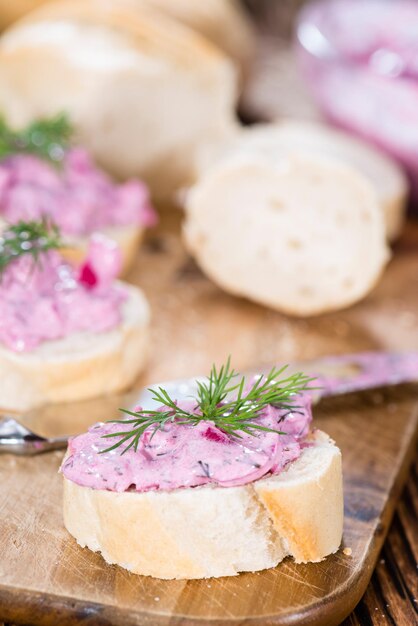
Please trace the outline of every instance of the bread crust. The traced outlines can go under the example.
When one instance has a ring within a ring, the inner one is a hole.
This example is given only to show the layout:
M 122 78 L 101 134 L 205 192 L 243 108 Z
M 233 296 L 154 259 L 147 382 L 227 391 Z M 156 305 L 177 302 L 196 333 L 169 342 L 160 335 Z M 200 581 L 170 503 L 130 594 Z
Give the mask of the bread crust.
M 129 286 L 129 296 L 122 309 L 123 321 L 117 328 L 105 333 L 79 332 L 58 340 L 44 342 L 32 351 L 25 353 L 16 353 L 0 345 L 0 395 L 1 409 L 12 411 L 25 411 L 46 404 L 81 400 L 119 391 L 129 387 L 134 381 L 145 363 L 148 350 L 148 330 L 150 315 L 147 301 L 139 289 Z
M 177 19 L 198 32 L 222 50 L 238 64 L 244 77 L 248 75 L 255 52 L 255 34 L 251 23 L 236 0 L 211 0 L 210 6 L 195 0 L 145 0 L 147 4 L 151 4 L 172 17 Z M 139 0 L 129 0 L 134 3 Z
M 295 499 L 295 486 L 288 476 L 284 473 L 270 479 L 258 481 L 254 486 L 259 498 L 268 511 L 273 524 L 279 535 L 285 537 L 289 551 L 297 563 L 315 562 L 322 560 L 323 556 L 333 551 L 331 547 L 341 542 L 341 530 L 343 522 L 342 508 L 339 503 L 342 490 L 340 482 L 342 474 L 341 461 L 341 455 L 335 455 L 331 458 L 327 471 L 322 473 L 318 476 L 311 475 L 309 465 L 305 456 L 306 467 L 299 467 L 301 475 L 292 478 L 297 484 L 298 495 Z M 317 432 L 315 436 L 316 440 L 326 444 L 327 440 L 325 433 Z
M 2 30 L 17 20 L 30 11 L 35 9 L 45 3 L 48 0 L 13 0 L 11 3 L 10 0 L 0 0 L 0 30 Z
M 255 50 L 255 34 L 251 23 L 239 5 L 235 0 L 212 0 L 209 8 L 202 3 L 195 0 L 114 0 L 114 4 L 130 4 L 138 13 L 150 6 L 191 28 L 202 35 L 222 50 L 237 63 L 244 75 L 248 73 L 249 66 Z M 49 0 L 0 0 L 0 29 L 4 28 L 35 9 L 49 2 Z M 87 5 L 89 0 L 85 0 Z
M 108 563 L 117 564 L 135 573 L 166 579 L 187 579 L 236 575 L 242 571 L 255 571 L 276 566 L 287 555 L 293 556 L 298 562 L 319 561 L 338 550 L 342 539 L 343 507 L 341 456 L 340 451 L 324 432 L 316 431 L 312 438 L 312 446 L 304 449 L 300 458 L 287 466 L 281 474 L 265 478 L 252 484 L 226 488 L 211 486 L 178 489 L 170 492 L 151 491 L 143 493 L 129 492 L 119 493 L 80 486 L 64 477 L 64 524 L 81 546 L 100 552 Z

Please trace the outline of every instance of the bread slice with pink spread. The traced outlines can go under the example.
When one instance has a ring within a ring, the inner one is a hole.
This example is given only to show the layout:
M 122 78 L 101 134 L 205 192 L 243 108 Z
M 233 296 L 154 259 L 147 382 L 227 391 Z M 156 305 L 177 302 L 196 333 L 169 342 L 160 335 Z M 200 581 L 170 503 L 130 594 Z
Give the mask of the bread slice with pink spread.
M 83 400 L 123 390 L 133 384 L 145 364 L 148 351 L 149 308 L 146 299 L 138 288 L 125 286 L 126 299 L 121 308 L 121 319 L 117 326 L 105 332 L 85 331 L 71 333 L 63 339 L 48 340 L 29 352 L 14 352 L 0 344 L 0 408 L 14 411 L 26 411 L 45 404 Z
M 78 270 L 65 261 L 56 249 L 60 246 L 44 224 L 20 223 L 6 231 L 0 239 L 0 265 L 2 269 L 0 284 L 0 405 L 2 410 L 25 411 L 47 403 L 76 401 L 122 390 L 132 384 L 145 363 L 148 349 L 149 306 L 143 293 L 137 288 L 115 280 L 121 264 L 121 255 L 113 242 L 97 235 L 91 242 L 87 262 Z
M 299 563 L 318 562 L 338 550 L 342 539 L 343 517 L 342 467 L 340 450 L 326 434 L 309 426 L 311 418 L 309 396 L 294 396 L 293 406 L 264 405 L 251 422 L 265 429 L 252 429 L 247 422 L 243 431 L 233 431 L 221 420 L 230 418 L 232 406 L 225 407 L 225 415 L 210 419 L 202 403 L 176 404 L 183 414 L 173 415 L 154 433 L 152 425 L 141 432 L 136 446 L 129 446 L 138 430 L 127 433 L 149 418 L 140 408 L 130 414 L 130 420 L 136 413 L 138 422 L 96 424 L 86 433 L 72 439 L 61 468 L 64 478 L 64 524 L 81 546 L 100 553 L 108 563 L 117 564 L 133 573 L 167 579 L 188 579 L 227 576 L 274 567 L 289 556 Z
M 164 13 L 186 25 L 202 35 L 228 55 L 237 65 L 244 77 L 248 75 L 254 58 L 256 49 L 256 40 L 254 27 L 238 0 L 211 0 L 210 5 L 194 0 L 130 0 L 131 3 L 137 5 L 139 12 L 143 5 L 150 4 Z
M 49 219 L 58 226 L 64 239 L 65 247 L 63 253 L 71 261 L 79 265 L 85 260 L 91 235 L 98 232 L 104 234 L 118 245 L 122 257 L 121 272 L 125 272 L 132 266 L 145 228 L 156 224 L 156 214 L 151 204 L 147 186 L 140 179 L 131 179 L 121 183 L 114 182 L 94 161 L 88 151 L 81 147 L 73 145 L 74 131 L 69 119 L 63 113 L 50 118 L 40 118 L 23 128 L 12 128 L 0 117 L 0 132 L 3 143 L 2 157 L 0 161 L 0 230 L 20 221 Z
M 274 567 L 289 555 L 299 563 L 316 562 L 337 551 L 341 542 L 343 517 L 342 510 L 343 505 L 340 451 L 324 433 L 317 431 L 312 440 L 313 446 L 305 449 L 299 459 L 291 464 L 278 476 L 266 478 L 252 484 L 229 488 L 206 486 L 169 492 L 151 491 L 144 493 L 126 492 L 120 493 L 83 487 L 64 477 L 64 521 L 67 529 L 81 546 L 100 552 L 108 563 L 118 564 L 134 573 L 168 579 L 186 579 L 229 576 L 245 571 L 256 571 Z M 126 541 L 127 528 L 130 533 L 130 542 Z

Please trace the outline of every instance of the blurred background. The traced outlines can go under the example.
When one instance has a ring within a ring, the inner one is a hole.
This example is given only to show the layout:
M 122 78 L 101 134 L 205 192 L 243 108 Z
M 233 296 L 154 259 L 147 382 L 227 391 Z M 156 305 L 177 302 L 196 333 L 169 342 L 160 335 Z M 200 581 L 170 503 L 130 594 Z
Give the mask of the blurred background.
M 157 12 L 164 23 L 169 19 L 195 31 L 213 44 L 233 61 L 240 77 L 239 109 L 242 120 L 247 123 L 284 117 L 329 122 L 373 144 L 398 161 L 408 174 L 413 197 L 417 195 L 418 181 L 418 133 L 415 114 L 418 101 L 414 82 L 418 74 L 418 48 L 416 28 L 417 4 L 414 0 L 323 0 L 307 2 L 302 0 L 214 0 L 205 4 L 184 0 L 98 0 L 101 7 L 123 5 L 139 15 L 150 10 Z M 42 0 L 0 0 L 0 28 L 4 30 L 20 19 L 43 6 L 64 3 Z M 28 119 L 28 115 L 3 111 L 16 123 Z M 54 12 L 61 20 L 70 19 L 71 11 L 65 9 Z M 0 104 L 4 110 L 5 98 L 0 87 Z M 31 99 L 30 87 L 21 87 Z M 39 111 L 49 109 L 38 102 Z M 38 34 L 38 44 L 46 36 Z M 11 96 L 14 88 L 5 87 Z M 85 7 L 96 3 L 87 0 Z M 14 109 L 19 107 L 16 99 Z

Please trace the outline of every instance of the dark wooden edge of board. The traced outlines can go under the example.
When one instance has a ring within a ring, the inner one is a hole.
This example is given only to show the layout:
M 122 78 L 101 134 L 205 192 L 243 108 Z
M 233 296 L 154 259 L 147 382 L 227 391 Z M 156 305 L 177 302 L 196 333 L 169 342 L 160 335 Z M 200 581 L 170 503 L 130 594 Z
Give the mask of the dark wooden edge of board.
M 91 626 L 117 626 L 122 623 L 126 626 L 153 626 L 157 623 L 173 626 L 215 626 L 220 623 L 218 618 L 210 620 L 186 616 L 169 616 L 163 613 L 144 613 L 112 607 L 68 597 L 41 593 L 23 592 L 15 588 L 0 586 L 0 620 L 22 625 L 35 624 L 39 626 L 76 626 L 81 623 Z M 378 524 L 371 540 L 371 548 L 362 569 L 346 581 L 344 585 L 328 596 L 313 603 L 304 612 L 292 612 L 285 616 L 280 616 L 280 625 L 297 626 L 338 626 L 353 610 L 365 592 L 377 562 L 379 554 L 389 529 L 397 503 L 407 479 L 416 451 L 418 436 L 418 421 L 396 478 L 389 493 Z M 275 615 L 256 618 L 242 618 L 222 620 L 222 626 L 236 626 L 240 624 L 259 626 L 273 626 L 279 622 Z M 347 594 L 348 587 L 355 588 L 355 593 Z

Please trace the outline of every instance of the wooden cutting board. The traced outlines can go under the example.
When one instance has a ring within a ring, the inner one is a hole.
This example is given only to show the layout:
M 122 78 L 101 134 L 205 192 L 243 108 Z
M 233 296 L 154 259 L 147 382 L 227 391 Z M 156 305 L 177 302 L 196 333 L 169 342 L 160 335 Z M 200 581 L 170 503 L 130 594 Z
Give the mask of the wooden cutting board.
M 85 623 L 101 625 L 191 625 L 287 624 L 333 626 L 349 614 L 365 590 L 375 564 L 415 448 L 418 416 L 418 386 L 411 385 L 389 390 L 381 390 L 323 401 L 315 410 L 316 425 L 328 431 L 343 451 L 345 490 L 345 522 L 343 550 L 319 564 L 296 565 L 289 559 L 272 570 L 225 579 L 197 581 L 161 581 L 132 575 L 118 567 L 105 565 L 100 556 L 79 547 L 63 528 L 61 513 L 61 477 L 56 474 L 63 454 L 54 453 L 34 458 L 0 457 L 0 621 L 50 625 Z M 236 368 L 248 368 L 263 363 L 282 363 L 301 358 L 371 349 L 418 349 L 418 322 L 415 316 L 418 302 L 418 227 L 411 225 L 380 286 L 367 300 L 347 311 L 306 321 L 293 320 L 221 292 L 200 273 L 186 255 L 178 237 L 179 217 L 172 211 L 146 242 L 130 279 L 144 287 L 153 307 L 153 351 L 148 370 L 137 385 L 205 372 L 213 361 L 220 362 L 231 352 Z M 100 402 L 83 403 L 76 407 L 52 407 L 29 416 L 27 421 L 44 433 L 76 432 L 100 418 L 109 419 L 124 400 L 115 398 Z

